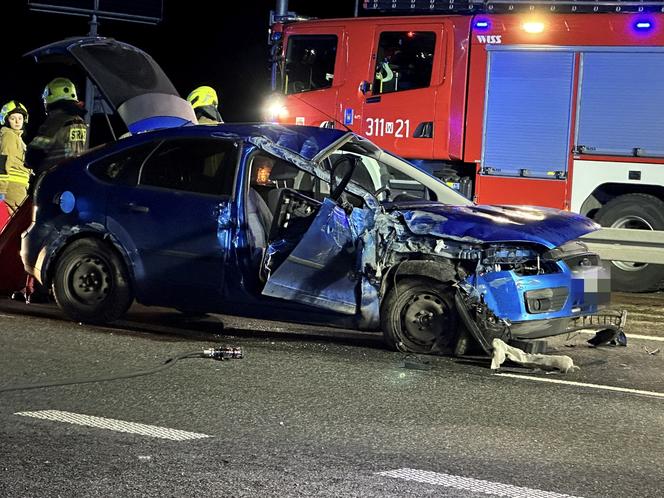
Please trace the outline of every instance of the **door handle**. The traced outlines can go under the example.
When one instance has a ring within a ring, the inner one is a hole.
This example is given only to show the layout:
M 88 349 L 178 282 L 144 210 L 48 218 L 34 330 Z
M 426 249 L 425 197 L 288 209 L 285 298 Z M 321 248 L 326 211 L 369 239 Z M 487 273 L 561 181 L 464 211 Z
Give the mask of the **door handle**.
M 365 100 L 366 103 L 374 103 L 381 102 L 381 96 L 372 96 L 374 97 L 370 97 Z
M 133 203 L 126 204 L 130 211 L 138 213 L 148 213 L 149 211 L 149 207 L 145 206 L 138 205 L 134 203 Z

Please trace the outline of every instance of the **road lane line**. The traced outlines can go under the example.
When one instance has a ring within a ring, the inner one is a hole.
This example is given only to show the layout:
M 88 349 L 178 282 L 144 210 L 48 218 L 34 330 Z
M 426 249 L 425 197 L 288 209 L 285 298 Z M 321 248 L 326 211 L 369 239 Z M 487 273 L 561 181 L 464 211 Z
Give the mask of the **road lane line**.
M 381 472 L 377 472 L 378 475 L 418 482 L 439 485 L 447 487 L 495 496 L 514 498 L 580 498 L 570 495 L 545 491 L 531 488 L 515 486 L 507 484 L 448 474 L 407 468 Z
M 629 334 L 624 335 L 629 339 L 649 340 L 656 341 L 664 342 L 664 337 L 654 336 L 649 335 Z M 591 335 L 595 335 L 597 331 L 593 330 L 580 330 L 577 332 L 584 334 Z
M 535 377 L 527 375 L 504 373 L 496 373 L 497 376 L 530 380 L 535 381 L 569 385 L 583 387 L 587 387 L 602 390 L 621 392 L 632 394 L 636 394 L 662 398 L 664 398 L 664 393 L 612 386 L 570 381 L 541 377 Z
M 630 334 L 626 334 L 627 339 L 637 339 L 646 340 L 659 341 L 664 342 L 664 337 L 661 337 L 646 335 Z
M 138 423 L 130 422 L 114 419 L 92 416 L 57 410 L 44 410 L 40 411 L 18 412 L 14 415 L 30 417 L 61 422 L 116 431 L 179 441 L 194 439 L 208 438 L 213 436 L 203 434 Z

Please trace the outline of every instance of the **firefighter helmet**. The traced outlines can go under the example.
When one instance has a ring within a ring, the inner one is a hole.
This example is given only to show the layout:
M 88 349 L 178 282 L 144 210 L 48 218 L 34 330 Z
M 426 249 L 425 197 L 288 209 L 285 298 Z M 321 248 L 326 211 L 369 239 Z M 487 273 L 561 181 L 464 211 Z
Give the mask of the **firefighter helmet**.
M 209 105 L 218 106 L 218 99 L 216 91 L 212 87 L 208 86 L 200 86 L 192 91 L 188 96 L 187 99 L 190 103 L 194 109 L 198 107 L 205 106 Z
M 18 113 L 22 114 L 24 119 L 24 123 L 28 123 L 28 113 L 27 108 L 23 104 L 16 100 L 11 100 L 2 106 L 0 110 L 0 125 L 8 125 L 7 119 L 11 114 Z
M 54 79 L 47 84 L 42 95 L 43 100 L 45 107 L 57 101 L 63 100 L 78 101 L 76 89 L 72 81 L 67 78 L 60 77 Z

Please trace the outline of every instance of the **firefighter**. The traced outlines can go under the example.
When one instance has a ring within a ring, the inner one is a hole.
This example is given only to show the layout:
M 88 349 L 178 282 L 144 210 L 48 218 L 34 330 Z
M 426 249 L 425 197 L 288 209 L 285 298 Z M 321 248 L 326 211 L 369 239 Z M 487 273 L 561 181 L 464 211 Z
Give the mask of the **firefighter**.
M 0 194 L 4 194 L 4 199 L 10 214 L 14 213 L 27 196 L 27 190 L 31 172 L 24 165 L 26 145 L 22 138 L 23 131 L 28 120 L 28 113 L 26 107 L 15 99 L 3 105 L 0 112 Z
M 42 97 L 47 115 L 46 119 L 39 129 L 35 138 L 27 145 L 25 165 L 37 176 L 63 159 L 80 155 L 87 149 L 87 126 L 84 120 L 85 111 L 78 99 L 75 86 L 69 79 L 60 77 L 52 80 L 45 87 Z M 13 240 L 28 228 L 31 220 L 32 202 L 24 202 L 0 237 L 0 263 L 14 266 L 21 263 L 17 250 L 15 254 L 11 248 L 20 247 L 20 243 Z M 23 289 L 12 294 L 12 299 L 29 302 L 43 302 L 47 300 L 47 290 L 36 286 L 34 277 L 28 276 Z
M 60 77 L 54 79 L 46 85 L 42 97 L 47 115 L 46 119 L 39 129 L 36 136 L 27 147 L 26 158 L 26 164 L 37 175 L 63 159 L 70 157 L 75 157 L 83 153 L 87 146 L 87 127 L 84 118 L 86 112 L 78 98 L 75 86 L 69 79 Z
M 192 91 L 188 96 L 187 100 L 192 106 L 195 112 L 199 124 L 213 125 L 223 123 L 223 120 L 218 109 L 219 102 L 216 91 L 211 86 L 200 86 Z

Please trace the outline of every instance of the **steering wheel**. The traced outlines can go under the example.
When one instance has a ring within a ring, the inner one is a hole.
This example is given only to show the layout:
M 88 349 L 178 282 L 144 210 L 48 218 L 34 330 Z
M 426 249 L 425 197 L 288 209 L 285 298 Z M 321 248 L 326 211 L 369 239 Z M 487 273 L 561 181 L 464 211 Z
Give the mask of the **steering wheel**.
M 384 199 L 385 201 L 389 201 L 391 196 L 391 190 L 389 186 L 387 185 L 383 185 L 374 192 L 373 195 L 374 197 L 378 198 L 379 195 L 384 194 L 385 194 L 385 198 Z

